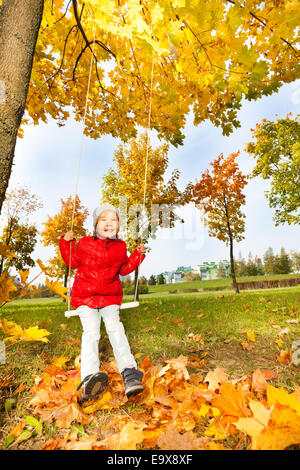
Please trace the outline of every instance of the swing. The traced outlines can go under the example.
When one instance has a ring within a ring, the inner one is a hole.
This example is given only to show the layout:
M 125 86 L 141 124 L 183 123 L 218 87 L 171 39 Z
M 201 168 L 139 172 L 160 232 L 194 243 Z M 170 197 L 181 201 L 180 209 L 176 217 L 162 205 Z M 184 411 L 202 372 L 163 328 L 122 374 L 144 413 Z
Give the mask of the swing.
M 82 135 L 81 136 L 81 143 L 78 161 L 77 175 L 76 177 L 75 192 L 73 205 L 71 227 L 71 232 L 73 229 L 74 222 L 75 204 L 78 186 L 79 176 L 80 163 L 82 154 L 84 131 L 86 117 L 88 97 L 89 92 L 91 75 L 92 65 L 92 61 L 94 53 L 95 39 L 96 26 L 94 24 L 94 32 L 93 45 L 91 57 L 89 73 L 87 90 L 84 114 Z M 146 156 L 145 171 L 144 182 L 144 186 L 143 207 L 145 207 L 146 191 L 147 168 L 148 162 L 148 151 L 149 143 L 148 132 L 150 128 L 151 113 L 152 97 L 153 77 L 154 63 L 154 50 L 153 53 L 151 79 L 150 98 L 148 120 L 148 126 L 146 130 L 147 139 Z M 68 270 L 68 309 L 65 313 L 65 317 L 69 318 L 70 317 L 78 315 L 77 309 L 73 310 L 70 310 L 70 291 L 71 267 L 70 269 L 71 261 L 71 246 L 70 249 L 70 254 Z M 135 308 L 139 306 L 139 301 L 133 301 L 120 304 L 120 309 Z M 136 298 L 138 285 L 140 263 L 138 266 L 137 280 L 135 290 L 134 298 Z M 141 259 L 141 252 L 140 254 L 140 261 Z

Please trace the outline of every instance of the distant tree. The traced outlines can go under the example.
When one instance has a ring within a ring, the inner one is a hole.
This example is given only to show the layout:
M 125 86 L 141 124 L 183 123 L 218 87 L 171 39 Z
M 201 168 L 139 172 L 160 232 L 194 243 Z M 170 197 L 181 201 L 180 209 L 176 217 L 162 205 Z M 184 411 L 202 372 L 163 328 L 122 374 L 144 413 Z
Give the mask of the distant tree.
M 152 275 L 151 275 L 148 282 L 148 285 L 156 285 L 156 281 L 154 276 Z
M 161 274 L 158 276 L 157 283 L 159 285 L 167 283 L 165 281 L 165 280 L 164 276 Z
M 257 275 L 264 275 L 264 269 L 263 264 L 261 258 L 255 257 L 255 262 L 257 271 Z
M 6 269 L 13 267 L 18 270 L 23 270 L 28 267 L 32 267 L 36 264 L 31 255 L 34 250 L 37 240 L 38 231 L 35 225 L 23 224 L 14 221 L 13 226 L 13 230 L 10 235 L 8 225 L 4 230 L 0 239 L 0 243 L 6 244 L 5 243 L 8 238 L 10 239 L 9 244 L 10 250 L 18 257 L 6 258 L 2 257 L 0 265 L 0 275 L 3 267 Z
M 139 276 L 139 285 L 147 285 L 147 283 L 148 283 L 146 278 L 145 276 L 141 276 L 140 278 Z
M 274 274 L 276 270 L 275 267 L 276 260 L 275 257 L 273 250 L 270 246 L 265 253 L 263 257 L 264 269 L 265 274 Z
M 218 264 L 218 275 L 217 273 L 218 278 L 225 278 L 227 277 L 226 273 L 226 269 L 225 271 L 224 266 L 222 262 L 220 261 Z
M 191 271 L 189 271 L 184 274 L 184 280 L 187 281 L 196 281 L 201 280 L 201 275 L 199 273 L 195 273 Z
M 246 266 L 246 271 L 248 276 L 254 276 L 258 275 L 258 267 L 255 261 L 253 260 L 251 252 L 249 252 L 248 259 Z
M 270 207 L 275 209 L 274 221 L 276 225 L 287 223 L 290 224 L 300 224 L 300 141 L 299 137 L 300 133 L 300 114 L 293 119 L 290 114 L 284 119 L 279 119 L 275 122 L 264 119 L 252 131 L 253 137 L 257 140 L 248 144 L 246 150 L 257 160 L 251 176 L 259 176 L 264 179 L 270 180 L 271 186 L 271 190 L 265 192 L 267 198 L 269 202 Z
M 290 256 L 292 266 L 292 270 L 296 272 L 299 272 L 300 270 L 300 251 L 299 253 L 295 252 L 292 252 Z
M 247 276 L 246 262 L 244 258 L 242 256 L 241 252 L 239 252 L 239 259 L 234 261 L 235 271 L 237 277 L 242 277 Z
M 59 247 L 59 240 L 71 227 L 72 216 L 74 203 L 72 196 L 69 196 L 65 202 L 62 198 L 61 201 L 61 207 L 58 213 L 52 217 L 50 215 L 44 224 L 45 228 L 41 235 L 43 239 L 44 246 L 53 246 L 55 250 L 55 254 L 54 258 L 50 259 L 48 264 L 52 271 L 53 276 L 60 278 L 64 277 L 64 286 L 67 286 L 68 270 L 68 266 L 66 266 L 61 257 Z M 75 236 L 81 237 L 87 235 L 87 231 L 83 226 L 88 214 L 88 210 L 82 205 L 78 196 L 76 194 L 75 201 L 75 207 L 74 214 L 73 229 Z
M 280 274 L 287 274 L 291 272 L 292 268 L 291 261 L 288 254 L 286 252 L 284 248 L 281 248 L 279 258 L 278 256 L 276 264 L 279 275 Z
M 123 287 L 126 288 L 130 287 L 132 284 L 132 280 L 128 277 L 122 281 Z
M 0 275 L 2 272 L 5 261 L 7 267 L 11 266 L 20 267 L 19 269 L 23 269 L 26 265 L 33 266 L 33 261 L 30 256 L 34 249 L 36 241 L 37 229 L 29 223 L 30 216 L 37 210 L 43 206 L 38 197 L 30 192 L 27 188 L 19 186 L 7 193 L 6 198 L 3 204 L 2 216 L 3 216 L 4 225 L 1 236 L 1 243 L 9 248 L 11 252 L 16 249 L 19 260 L 16 258 L 9 260 L 9 258 L 3 254 L 0 259 Z M 22 231 L 24 238 L 22 244 Z
M 204 223 L 208 226 L 209 236 L 215 237 L 229 245 L 230 249 L 230 258 L 231 276 L 236 293 L 239 293 L 234 267 L 233 243 L 235 241 L 239 242 L 244 238 L 243 233 L 245 229 L 244 215 L 241 210 L 242 205 L 245 204 L 245 197 L 242 191 L 244 187 L 247 183 L 246 178 L 239 169 L 236 159 L 240 152 L 230 154 L 225 160 L 222 153 L 210 165 L 213 167 L 211 175 L 207 169 L 202 175 L 200 181 L 197 181 L 193 188 L 193 201 L 197 204 L 202 211 Z

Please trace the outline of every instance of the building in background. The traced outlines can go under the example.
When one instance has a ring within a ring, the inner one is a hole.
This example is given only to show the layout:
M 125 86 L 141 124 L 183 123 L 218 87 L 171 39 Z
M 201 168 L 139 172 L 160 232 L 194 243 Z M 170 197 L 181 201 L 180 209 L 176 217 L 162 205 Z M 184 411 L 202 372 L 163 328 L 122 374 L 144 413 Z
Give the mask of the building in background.
M 161 273 L 158 275 L 154 275 L 156 282 L 160 275 L 163 275 L 166 284 L 174 283 L 183 282 L 184 276 L 187 272 L 190 272 L 201 275 L 201 280 L 205 280 L 216 279 L 222 277 L 229 277 L 229 272 L 230 264 L 228 260 L 222 260 L 218 263 L 214 262 L 204 262 L 201 264 L 193 267 L 189 266 L 188 267 L 180 266 L 174 271 Z M 220 270 L 223 274 L 221 276 Z

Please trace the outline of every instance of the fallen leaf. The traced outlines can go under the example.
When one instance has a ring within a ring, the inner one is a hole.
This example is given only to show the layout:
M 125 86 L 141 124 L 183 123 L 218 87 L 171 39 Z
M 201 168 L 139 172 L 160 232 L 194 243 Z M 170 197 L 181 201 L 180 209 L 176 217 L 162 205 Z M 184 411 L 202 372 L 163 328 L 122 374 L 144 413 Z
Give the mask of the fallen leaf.
M 254 349 L 254 345 L 252 345 L 246 341 L 240 341 L 240 343 L 243 349 L 246 350 L 250 351 L 250 350 Z
M 255 336 L 254 331 L 255 331 L 254 329 L 250 332 L 247 331 L 247 335 L 248 341 L 256 342 L 255 341 Z
M 158 447 L 163 450 L 194 450 L 205 449 L 208 444 L 208 440 L 205 438 L 199 438 L 194 432 L 190 431 L 186 432 L 182 434 L 175 430 L 170 430 L 158 437 L 157 443 Z
M 243 389 L 243 386 L 239 383 L 237 384 L 237 388 L 230 382 L 222 382 L 219 388 L 219 395 L 216 395 L 211 401 L 211 403 L 214 407 L 219 408 L 221 412 L 225 415 L 233 417 L 248 417 L 251 413 L 249 409 L 248 404 L 249 392 Z
M 278 334 L 278 336 L 283 336 L 281 335 L 288 334 L 289 333 L 289 329 L 287 326 L 285 329 L 281 330 Z
M 287 365 L 291 363 L 292 359 L 292 354 L 291 350 L 282 350 L 281 349 L 280 354 L 277 358 L 277 361 L 281 363 L 287 364 Z
M 288 407 L 283 407 L 278 404 L 275 404 L 269 419 L 268 425 L 260 434 L 257 439 L 256 450 L 283 450 L 292 445 L 300 443 L 300 418 L 294 410 Z
M 228 379 L 228 374 L 224 371 L 227 369 L 223 368 L 217 368 L 213 371 L 209 371 L 204 380 L 204 382 L 208 382 L 208 389 L 215 391 L 218 387 L 219 389 L 219 384 L 222 382 L 226 382 Z
M 138 427 L 133 422 L 129 422 L 121 429 L 120 433 L 115 434 L 99 442 L 99 444 L 104 445 L 107 450 L 136 450 L 138 445 L 141 444 L 144 439 L 143 427 Z
M 256 394 L 259 399 L 263 399 L 266 395 L 266 392 L 268 385 L 267 381 L 264 375 L 261 371 L 260 369 L 256 369 L 253 373 L 252 376 L 251 388 Z
M 251 400 L 249 403 L 249 406 L 253 414 L 253 417 L 241 417 L 235 424 L 236 428 L 250 436 L 252 441 L 251 444 L 251 449 L 256 451 L 257 447 L 257 442 L 259 437 L 261 433 L 266 427 L 270 418 L 271 411 L 265 408 L 265 406 L 260 402 Z

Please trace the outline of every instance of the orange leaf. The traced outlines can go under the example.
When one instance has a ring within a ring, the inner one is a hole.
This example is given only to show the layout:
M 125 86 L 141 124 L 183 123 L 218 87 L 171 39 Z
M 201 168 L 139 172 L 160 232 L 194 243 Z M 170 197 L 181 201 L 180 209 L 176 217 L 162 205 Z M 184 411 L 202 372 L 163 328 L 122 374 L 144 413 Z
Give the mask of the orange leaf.
M 214 407 L 219 408 L 221 412 L 225 415 L 235 417 L 248 417 L 251 413 L 248 406 L 248 401 L 249 393 L 243 389 L 241 384 L 237 384 L 237 390 L 231 382 L 223 382 L 220 386 L 219 390 L 219 394 L 214 397 L 211 402 Z
M 251 387 L 252 385 L 252 390 L 256 393 L 259 398 L 261 399 L 266 395 L 266 391 L 268 386 L 268 384 L 264 375 L 261 371 L 260 369 L 257 369 L 253 372 L 252 377 L 252 382 Z
M 283 450 L 291 445 L 300 443 L 300 418 L 295 411 L 288 407 L 283 406 L 279 404 L 275 404 L 274 408 L 271 414 L 268 426 L 262 431 L 257 440 L 257 450 Z
M 292 359 L 292 354 L 291 350 L 282 350 L 281 349 L 280 354 L 277 358 L 277 361 L 281 363 L 287 364 L 287 365 L 291 363 Z
M 157 445 L 164 450 L 195 450 L 208 448 L 207 447 L 209 440 L 206 438 L 199 438 L 194 432 L 190 431 L 186 432 L 182 434 L 175 430 L 170 430 L 160 436 L 157 441 Z
M 243 349 L 246 350 L 250 351 L 251 350 L 254 348 L 254 345 L 249 344 L 247 341 L 240 341 L 240 343 Z
M 228 380 L 228 375 L 225 371 L 225 368 L 217 368 L 213 371 L 210 371 L 206 376 L 204 380 L 204 382 L 208 382 L 209 384 L 208 389 L 213 391 L 219 388 L 219 384 Z

